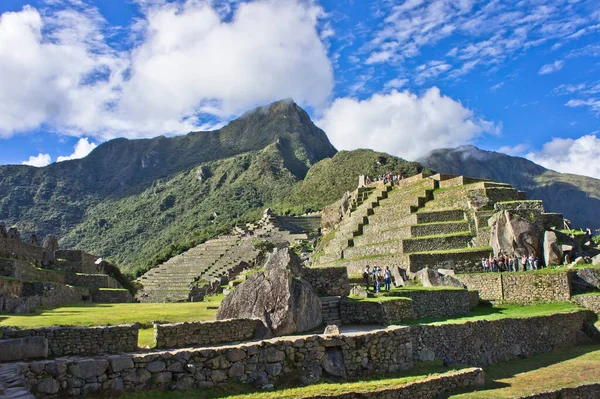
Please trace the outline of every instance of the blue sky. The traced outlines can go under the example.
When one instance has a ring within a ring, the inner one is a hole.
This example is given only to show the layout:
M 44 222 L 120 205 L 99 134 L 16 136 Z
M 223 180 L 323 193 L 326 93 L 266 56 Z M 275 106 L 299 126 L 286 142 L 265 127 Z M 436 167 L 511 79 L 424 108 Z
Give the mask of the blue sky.
M 488 1 L 466 0 L 345 1 L 267 0 L 263 1 L 65 0 L 1 0 L 0 5 L 0 164 L 43 164 L 84 156 L 102 141 L 117 137 L 137 138 L 179 134 L 218 127 L 253 107 L 290 96 L 308 111 L 338 149 L 371 148 L 415 160 L 434 148 L 469 144 L 525 157 L 555 170 L 600 177 L 600 8 L 596 0 L 553 0 Z

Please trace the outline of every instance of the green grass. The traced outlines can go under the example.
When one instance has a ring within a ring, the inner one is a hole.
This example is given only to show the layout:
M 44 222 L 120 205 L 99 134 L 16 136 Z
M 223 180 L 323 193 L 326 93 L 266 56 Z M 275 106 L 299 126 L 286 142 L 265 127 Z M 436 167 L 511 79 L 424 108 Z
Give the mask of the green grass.
M 130 393 L 120 396 L 121 399 L 213 399 L 221 398 L 236 399 L 292 399 L 309 398 L 319 395 L 336 395 L 348 392 L 370 392 L 385 389 L 396 388 L 402 385 L 434 376 L 457 371 L 460 368 L 450 369 L 446 368 L 439 362 L 428 362 L 426 363 L 417 363 L 412 370 L 376 377 L 359 379 L 351 378 L 342 381 L 325 379 L 316 384 L 307 386 L 297 387 L 298 381 L 293 378 L 287 381 L 278 381 L 278 389 L 271 392 L 258 392 L 249 385 L 237 384 L 228 384 L 222 387 L 206 390 L 193 390 L 185 392 L 150 392 Z
M 445 286 L 435 286 L 427 287 L 420 285 L 409 285 L 407 286 L 393 288 L 388 292 L 382 292 L 379 294 L 386 295 L 394 295 L 394 293 L 410 292 L 419 291 L 446 291 L 465 290 L 457 287 Z
M 505 304 L 493 306 L 479 306 L 471 310 L 469 315 L 456 318 L 423 318 L 415 320 L 410 320 L 397 323 L 398 325 L 417 324 L 453 324 L 484 320 L 496 320 L 508 318 L 526 318 L 540 316 L 546 316 L 561 313 L 570 313 L 583 310 L 586 310 L 573 302 L 554 302 L 552 303 L 544 303 L 533 305 L 527 305 Z
M 574 295 L 574 297 L 577 296 L 577 297 L 584 296 L 600 296 L 600 292 L 587 292 L 589 293 L 577 294 L 579 295 Z
M 527 359 L 523 359 L 501 363 L 484 368 L 485 372 L 485 386 L 477 391 L 453 395 L 451 398 L 458 399 L 464 399 L 513 398 L 568 387 L 600 382 L 600 345 L 589 345 L 560 350 L 533 356 Z
M 10 314 L 0 314 L 0 327 L 14 327 L 22 329 L 58 326 L 77 326 L 114 325 L 138 322 L 142 325 L 139 336 L 139 347 L 154 346 L 153 328 L 150 326 L 153 321 L 170 322 L 201 321 L 213 320 L 217 309 L 208 309 L 208 306 L 217 307 L 223 299 L 223 295 L 207 297 L 205 302 L 169 303 L 135 303 L 105 304 L 86 304 L 68 305 L 50 309 L 42 308 L 36 309 L 35 313 L 18 315 Z
M 555 231 L 568 235 L 579 236 L 584 236 L 586 233 L 583 231 L 575 229 L 570 230 L 566 229 L 559 229 Z
M 456 221 L 449 221 L 435 222 L 416 224 L 410 225 L 411 227 L 418 226 L 426 226 L 437 225 L 456 224 L 458 223 L 463 224 L 468 224 L 468 221 L 466 220 L 458 220 Z

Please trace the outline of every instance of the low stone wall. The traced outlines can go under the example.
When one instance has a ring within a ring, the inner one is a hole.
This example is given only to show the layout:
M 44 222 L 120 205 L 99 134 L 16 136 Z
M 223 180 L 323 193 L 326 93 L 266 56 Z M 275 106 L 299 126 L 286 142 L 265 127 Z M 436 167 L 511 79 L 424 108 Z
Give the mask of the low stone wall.
M 358 324 L 385 325 L 397 323 L 406 320 L 410 320 L 414 318 L 413 311 L 413 304 L 411 300 L 406 298 L 398 298 L 398 300 L 385 300 L 378 302 L 354 300 L 342 300 L 340 303 L 340 318 L 343 324 Z
M 470 308 L 470 295 L 467 290 L 457 289 L 445 289 L 425 290 L 405 290 L 394 291 L 390 293 L 392 295 L 411 299 L 413 312 L 415 318 L 440 318 L 461 316 L 468 315 Z
M 406 239 L 402 241 L 402 249 L 404 253 L 414 253 L 444 250 L 452 250 L 458 248 L 466 248 L 471 240 L 473 235 L 469 234 L 461 234 L 430 238 L 424 238 L 418 237 Z
M 457 274 L 455 277 L 461 281 L 469 290 L 477 290 L 479 293 L 480 300 L 491 301 L 502 300 L 502 273 L 478 273 L 476 274 Z
M 7 284 L 0 286 L 0 289 L 7 289 L 9 290 L 0 292 L 0 310 L 10 313 L 29 313 L 34 309 L 40 307 L 54 307 L 66 304 L 82 302 L 90 300 L 90 294 L 88 288 L 74 287 L 57 283 L 25 282 L 15 280 L 9 285 Z M 19 293 L 16 297 L 10 293 L 17 289 Z M 16 287 L 20 284 L 20 288 Z
M 472 309 L 478 306 L 480 301 L 480 299 L 479 292 L 475 290 L 470 290 L 468 291 L 469 295 L 469 303 L 470 309 Z
M 446 396 L 442 395 L 460 389 L 480 387 L 484 385 L 484 371 L 480 368 L 473 368 L 456 372 L 428 378 L 424 380 L 412 382 L 401 386 L 366 392 L 352 392 L 337 394 L 311 396 L 311 399 L 367 399 L 371 398 L 376 399 L 435 399 Z
M 456 276 L 468 289 L 479 291 L 480 299 L 491 301 L 503 301 L 519 303 L 563 301 L 568 301 L 571 297 L 571 273 L 566 272 L 562 273 L 486 273 L 467 275 L 469 274 L 460 274 Z
M 30 337 L 42 337 L 47 339 L 48 343 L 48 357 L 55 357 L 73 355 L 88 355 L 107 354 L 136 351 L 138 347 L 138 340 L 139 324 L 131 324 L 129 325 L 93 327 L 57 327 L 21 330 L 17 330 L 3 329 L 1 339 L 10 339 Z
M 582 330 L 591 313 L 587 311 L 580 311 L 571 313 L 525 318 L 514 318 L 489 321 L 479 321 L 456 324 L 430 325 L 416 325 L 411 327 L 414 340 L 413 349 L 414 359 L 422 361 L 443 360 L 463 364 L 482 366 L 496 363 L 577 345 Z
M 593 383 L 575 387 L 561 388 L 561 389 L 543 392 L 516 398 L 517 399 L 573 399 L 596 398 L 600 398 L 600 383 Z
M 568 301 L 571 297 L 570 279 L 568 273 L 550 273 L 546 274 L 528 273 L 503 273 L 502 279 L 503 299 L 505 301 L 518 302 L 522 303 L 534 301 L 539 302 Z
M 126 289 L 98 289 L 91 291 L 91 298 L 92 302 L 97 303 L 131 303 L 135 301 L 135 299 L 131 293 Z
M 261 320 L 255 319 L 233 319 L 229 320 L 202 322 L 189 322 L 166 324 L 154 324 L 154 334 L 157 343 L 156 348 L 179 348 L 214 345 L 224 343 L 237 342 L 254 339 L 258 333 L 264 332 L 265 327 Z
M 24 259 L 38 264 L 42 261 L 44 251 L 42 247 L 26 243 L 19 240 L 11 239 L 0 237 L 0 257 Z
M 199 388 L 206 388 L 231 381 L 267 383 L 284 374 L 315 382 L 321 375 L 353 377 L 407 370 L 413 367 L 410 327 L 390 327 L 384 330 L 336 336 L 312 336 L 284 337 L 234 346 L 188 349 L 173 351 L 159 351 L 86 359 L 64 358 L 51 361 L 18 363 L 19 371 L 24 377 L 26 387 L 35 395 L 52 395 L 56 397 L 79 396 L 97 393 L 109 394 L 118 392 L 150 389 L 163 390 Z
M 311 285 L 313 289 L 318 295 L 329 296 L 348 296 L 351 288 L 348 277 L 348 271 L 346 267 L 320 267 L 316 268 L 306 268 L 303 276 Z
M 573 301 L 597 314 L 600 314 L 600 295 L 580 295 L 572 297 L 572 301 Z

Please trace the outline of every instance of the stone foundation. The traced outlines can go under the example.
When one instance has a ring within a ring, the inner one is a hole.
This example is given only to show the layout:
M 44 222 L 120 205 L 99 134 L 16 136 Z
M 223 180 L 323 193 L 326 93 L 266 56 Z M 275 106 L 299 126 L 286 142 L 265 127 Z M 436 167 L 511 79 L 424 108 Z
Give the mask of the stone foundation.
M 340 301 L 340 315 L 342 324 L 388 325 L 389 324 L 399 323 L 405 320 L 410 320 L 414 318 L 412 301 L 407 298 L 398 298 L 398 300 L 386 300 L 378 302 L 369 301 L 347 300 Z
M 48 343 L 48 357 L 55 357 L 71 355 L 91 355 L 129 352 L 137 350 L 139 326 L 137 323 L 129 325 L 94 327 L 57 327 L 21 330 L 14 330 L 4 329 L 2 333 L 2 339 L 12 339 L 30 337 L 42 337 L 47 339 Z
M 135 301 L 134 296 L 126 289 L 105 289 L 101 288 L 96 290 L 91 291 L 92 302 L 97 303 L 131 303 Z
M 580 295 L 572 297 L 572 301 L 577 303 L 582 306 L 592 311 L 597 314 L 600 314 L 600 295 Z
M 155 348 L 179 348 L 199 346 L 204 346 L 250 340 L 266 328 L 260 319 L 233 319 L 220 321 L 162 324 L 154 324 L 154 333 L 157 344 Z
M 304 273 L 303 278 L 310 283 L 317 295 L 328 296 L 348 296 L 351 288 L 349 283 L 348 274 L 348 270 L 344 267 L 317 267 L 315 268 L 307 268 Z
M 310 379 L 323 375 L 352 377 L 386 373 L 411 369 L 413 365 L 410 327 L 391 327 L 384 330 L 337 336 L 308 336 L 286 337 L 233 346 L 138 353 L 86 359 L 66 358 L 17 364 L 27 386 L 33 394 L 59 397 L 76 396 L 98 393 L 106 394 L 129 390 L 184 390 L 192 388 L 205 388 L 230 381 L 266 383 L 284 375 Z
M 0 285 L 0 310 L 10 313 L 29 313 L 34 309 L 40 307 L 53 307 L 90 300 L 90 291 L 86 288 L 68 286 L 63 284 L 49 282 L 45 283 L 39 282 L 23 282 L 19 280 L 12 280 L 0 279 L 4 283 Z
M 391 292 L 390 295 L 408 298 L 412 299 L 412 305 L 413 313 L 415 318 L 436 318 L 455 317 L 467 315 L 470 309 L 470 295 L 467 290 L 457 289 L 444 289 L 428 290 L 425 289 L 421 290 L 403 290 Z
M 460 274 L 456 276 L 469 290 L 478 290 L 481 299 L 489 301 L 503 301 L 519 303 L 566 301 L 571 299 L 571 272 L 563 272 L 561 273 L 492 273 L 470 274 Z
M 577 345 L 584 326 L 592 312 L 584 311 L 527 318 L 517 318 L 438 325 L 421 325 L 411 326 L 412 335 L 414 339 L 413 353 L 414 359 L 422 361 L 441 360 L 462 364 L 482 366 L 529 356 L 562 348 L 567 348 Z

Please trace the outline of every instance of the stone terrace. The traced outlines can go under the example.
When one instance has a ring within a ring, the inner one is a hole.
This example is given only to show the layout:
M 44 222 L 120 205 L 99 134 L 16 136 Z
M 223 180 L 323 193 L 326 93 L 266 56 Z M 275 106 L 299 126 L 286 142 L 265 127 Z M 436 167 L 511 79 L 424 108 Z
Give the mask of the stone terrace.
M 366 188 L 359 188 L 353 195 L 366 197 L 346 215 L 322 247 L 323 254 L 317 261 L 319 265 L 332 265 L 347 266 L 350 275 L 361 274 L 366 265 L 399 266 L 413 274 L 426 266 L 433 268 L 447 268 L 462 272 L 478 271 L 481 257 L 488 256 L 490 251 L 489 243 L 490 231 L 486 221 L 494 214 L 495 203 L 511 201 L 525 202 L 525 194 L 505 184 L 453 175 L 426 175 L 421 173 L 391 185 L 378 185 Z
M 259 252 L 253 248 L 252 240 L 235 236 L 231 237 L 223 237 L 210 240 L 170 259 L 166 262 L 146 273 L 137 280 L 143 284 L 144 288 L 138 295 L 138 299 L 142 302 L 179 302 L 188 300 L 191 288 L 195 281 L 202 280 L 207 283 L 211 283 L 225 276 L 230 277 L 231 272 L 239 271 L 240 264 L 249 263 L 255 259 Z

